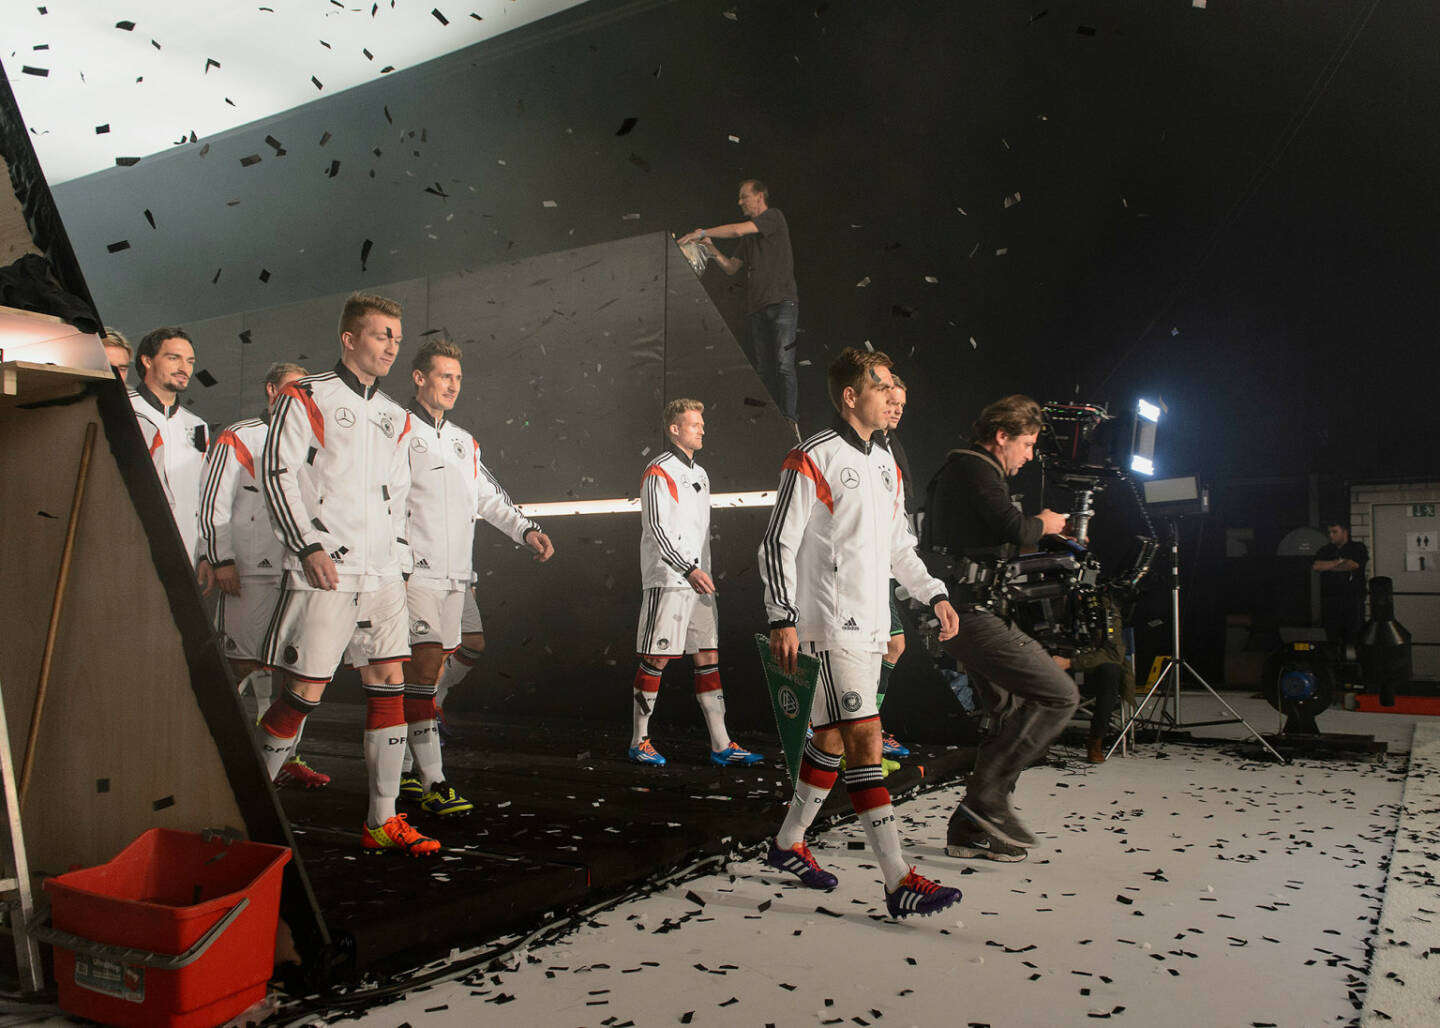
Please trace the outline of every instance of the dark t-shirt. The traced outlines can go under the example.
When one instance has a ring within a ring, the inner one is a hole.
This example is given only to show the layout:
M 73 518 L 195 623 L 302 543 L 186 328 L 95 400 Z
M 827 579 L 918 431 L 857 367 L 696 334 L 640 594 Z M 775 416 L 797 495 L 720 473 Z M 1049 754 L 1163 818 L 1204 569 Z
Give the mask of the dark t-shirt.
M 778 208 L 771 207 L 750 220 L 759 232 L 740 237 L 736 256 L 745 262 L 746 276 L 746 313 L 754 313 L 766 307 L 784 301 L 798 302 L 798 293 L 794 278 L 793 256 L 788 225 L 783 214 Z
M 1329 600 L 1352 599 L 1363 599 L 1365 592 L 1365 573 L 1368 560 L 1368 550 L 1365 544 L 1352 540 L 1339 545 L 1327 543 L 1316 554 L 1315 561 L 1326 561 L 1348 559 L 1360 566 L 1355 571 L 1329 571 L 1320 573 L 1322 599 Z
M 987 451 L 977 446 L 952 452 L 927 489 L 927 532 L 932 545 L 944 548 L 954 555 L 983 560 L 1001 556 L 1007 544 L 1021 548 L 1035 545 L 1042 535 L 1042 524 L 1038 518 L 1024 516 L 1012 503 L 1007 478 L 998 461 Z

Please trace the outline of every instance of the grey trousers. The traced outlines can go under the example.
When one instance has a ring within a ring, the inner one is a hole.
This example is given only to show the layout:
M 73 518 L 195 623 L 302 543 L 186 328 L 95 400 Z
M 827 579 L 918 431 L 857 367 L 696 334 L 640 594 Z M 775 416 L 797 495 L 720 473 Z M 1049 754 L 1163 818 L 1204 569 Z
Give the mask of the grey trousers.
M 1032 638 L 988 612 L 960 610 L 958 635 L 942 645 L 982 687 L 990 709 L 1002 717 L 998 729 L 980 744 L 976 768 L 969 781 L 966 799 L 984 806 L 1004 807 L 1019 775 L 1062 731 L 1078 706 L 1079 696 L 1075 683 Z

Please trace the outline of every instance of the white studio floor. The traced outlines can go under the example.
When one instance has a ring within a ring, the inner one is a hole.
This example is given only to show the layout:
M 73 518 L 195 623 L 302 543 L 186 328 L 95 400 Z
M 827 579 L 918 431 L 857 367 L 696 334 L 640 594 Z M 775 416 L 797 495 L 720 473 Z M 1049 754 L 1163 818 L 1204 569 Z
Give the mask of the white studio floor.
M 953 786 L 909 800 L 897 809 L 910 858 L 924 874 L 964 889 L 963 902 L 938 916 L 896 922 L 884 917 L 881 887 L 858 824 L 847 824 L 818 836 L 815 855 L 842 880 L 829 895 L 799 888 L 755 859 L 736 860 L 722 873 L 686 880 L 607 910 L 561 937 L 511 957 L 509 967 L 424 986 L 359 1015 L 358 1024 L 380 1028 L 440 1028 L 480 1024 L 617 1027 L 662 1025 L 1056 1026 L 1110 1021 L 1148 1026 L 1315 1026 L 1363 1022 L 1369 1024 L 1440 1025 L 1440 960 L 1426 962 L 1440 937 L 1426 915 L 1439 910 L 1436 782 L 1401 816 L 1411 732 L 1433 752 L 1419 766 L 1440 770 L 1440 724 L 1429 719 L 1334 712 L 1321 716 L 1324 731 L 1372 733 L 1392 743 L 1389 758 L 1302 759 L 1288 766 L 1244 758 L 1225 745 L 1152 744 L 1093 768 L 1073 748 L 1057 748 L 1058 761 L 1023 775 L 1015 806 L 1043 843 L 1025 863 L 965 861 L 944 856 L 945 826 L 961 790 Z M 1392 848 L 1406 896 L 1380 921 Z M 1227 695 L 1264 732 L 1275 728 L 1268 706 Z M 278 1021 L 296 1025 L 355 1023 L 353 1012 Z M 1185 710 L 1189 718 L 1207 717 L 1208 698 Z

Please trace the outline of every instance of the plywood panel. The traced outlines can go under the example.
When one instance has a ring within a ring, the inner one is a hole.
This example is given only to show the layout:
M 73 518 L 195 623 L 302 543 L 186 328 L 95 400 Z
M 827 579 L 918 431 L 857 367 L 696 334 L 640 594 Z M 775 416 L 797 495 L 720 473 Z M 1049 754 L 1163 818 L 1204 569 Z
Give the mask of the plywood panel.
M 244 827 L 241 814 L 192 687 L 184 648 L 163 587 L 150 558 L 150 546 L 101 431 L 92 461 L 31 785 L 23 813 L 33 870 L 54 872 L 107 859 L 147 827 L 161 826 L 195 830 L 210 826 Z M 23 751 L 86 423 L 100 420 L 92 397 L 72 405 L 29 411 L 0 406 L 0 507 L 6 519 L 0 550 L 6 588 L 0 590 L 0 676 L 17 763 Z

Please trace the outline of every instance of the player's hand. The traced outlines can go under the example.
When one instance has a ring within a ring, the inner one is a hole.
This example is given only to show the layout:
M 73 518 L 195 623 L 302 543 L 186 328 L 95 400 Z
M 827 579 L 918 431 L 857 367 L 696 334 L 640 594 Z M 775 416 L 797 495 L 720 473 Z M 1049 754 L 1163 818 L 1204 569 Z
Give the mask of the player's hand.
M 303 569 L 307 583 L 313 588 L 329 591 L 337 590 L 339 579 L 338 571 L 328 554 L 323 549 L 315 551 L 303 558 Z
M 202 596 L 208 597 L 214 589 L 216 582 L 214 570 L 207 559 L 201 557 L 196 568 L 196 579 L 202 590 Z
M 697 567 L 693 569 L 686 575 L 686 579 L 694 591 L 702 595 L 712 595 L 718 592 L 712 578 L 703 570 Z
M 1059 655 L 1052 655 L 1052 659 L 1059 668 L 1066 671 L 1070 670 L 1072 663 L 1071 659 L 1067 657 Z
M 546 562 L 554 553 L 554 545 L 544 532 L 533 529 L 524 535 L 525 544 L 531 548 L 536 554 L 535 560 L 539 562 Z
M 955 610 L 948 600 L 944 600 L 935 605 L 934 611 L 940 622 L 939 640 L 943 642 L 953 638 L 958 632 L 958 616 Z
M 799 649 L 798 633 L 795 627 L 773 628 L 770 633 L 770 647 L 772 656 L 783 672 L 794 675 L 798 665 L 797 657 Z
M 234 596 L 241 596 L 241 584 L 236 565 L 228 564 L 214 569 L 215 582 L 223 593 Z
M 1057 535 L 1063 532 L 1068 521 L 1068 516 L 1046 508 L 1038 515 L 1042 523 L 1042 535 Z
M 681 237 L 676 241 L 680 244 L 685 244 L 703 239 L 703 229 L 698 228 Z

